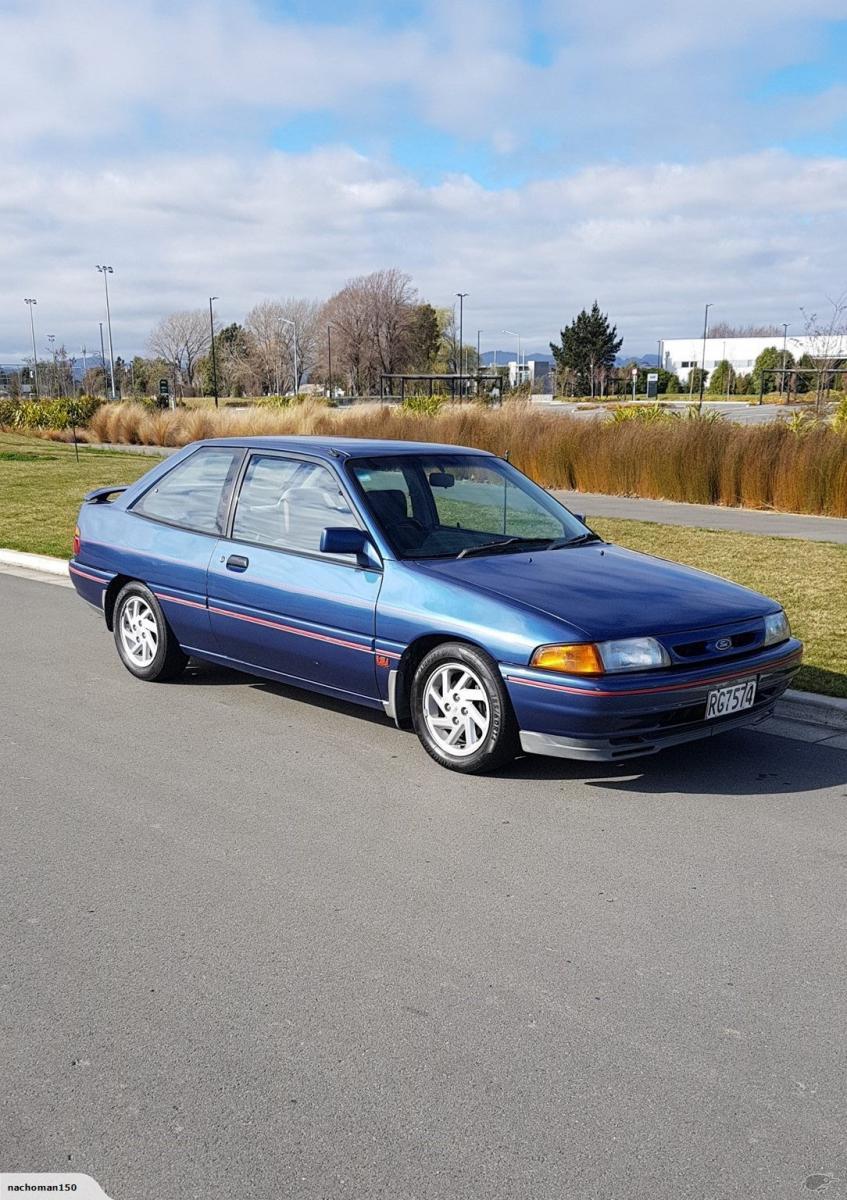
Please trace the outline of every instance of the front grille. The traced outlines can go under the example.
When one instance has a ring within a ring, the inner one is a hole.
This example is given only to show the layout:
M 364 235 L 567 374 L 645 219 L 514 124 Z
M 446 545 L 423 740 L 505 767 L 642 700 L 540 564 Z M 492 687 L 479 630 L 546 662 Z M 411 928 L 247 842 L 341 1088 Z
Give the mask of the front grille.
M 697 658 L 707 656 L 716 639 L 710 641 L 705 640 L 671 644 L 674 654 L 686 659 Z M 751 630 L 727 636 L 726 640 L 730 643 L 730 647 L 721 651 L 714 650 L 713 653 L 729 654 L 730 650 L 737 651 L 757 644 L 758 639 L 756 631 Z
M 675 664 L 688 667 L 696 663 L 713 663 L 719 661 L 730 664 L 740 661 L 761 649 L 764 638 L 764 624 L 761 618 L 752 618 L 746 620 L 705 629 L 697 629 L 659 638 Z

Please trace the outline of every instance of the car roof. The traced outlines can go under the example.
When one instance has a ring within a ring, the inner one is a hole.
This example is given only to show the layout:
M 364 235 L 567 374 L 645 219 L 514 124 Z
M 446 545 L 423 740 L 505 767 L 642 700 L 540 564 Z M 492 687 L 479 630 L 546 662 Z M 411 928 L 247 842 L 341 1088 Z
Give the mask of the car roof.
M 468 454 L 493 457 L 489 452 L 476 448 L 447 444 L 396 440 L 302 435 L 304 436 L 264 436 L 206 439 L 194 445 L 235 446 L 254 449 L 298 450 L 324 457 L 367 457 L 406 454 L 437 453 Z

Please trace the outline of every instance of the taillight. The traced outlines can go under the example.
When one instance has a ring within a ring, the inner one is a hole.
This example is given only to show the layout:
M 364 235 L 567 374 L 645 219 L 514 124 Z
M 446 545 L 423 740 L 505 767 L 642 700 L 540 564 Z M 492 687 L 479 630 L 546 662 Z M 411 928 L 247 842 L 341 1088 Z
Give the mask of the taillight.
M 72 547 L 72 551 L 75 558 L 79 556 L 81 545 L 81 543 L 79 527 L 77 526 L 74 531 Z

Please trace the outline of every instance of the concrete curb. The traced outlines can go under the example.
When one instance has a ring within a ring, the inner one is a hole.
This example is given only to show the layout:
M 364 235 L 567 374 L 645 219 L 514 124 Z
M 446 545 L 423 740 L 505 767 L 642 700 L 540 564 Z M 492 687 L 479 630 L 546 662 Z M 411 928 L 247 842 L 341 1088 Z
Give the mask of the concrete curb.
M 794 689 L 789 689 L 778 704 L 778 716 L 785 719 L 800 721 L 809 724 L 821 725 L 837 730 L 847 730 L 847 699 L 804 692 Z
M 0 565 L 50 575 L 68 577 L 68 561 L 60 558 L 43 555 L 4 549 L 0 549 Z
M 832 697 L 789 689 L 778 705 L 777 716 L 782 719 L 798 721 L 808 724 L 818 725 L 837 730 L 847 730 L 847 699 Z M 68 579 L 68 561 L 60 558 L 5 549 L 0 549 L 0 570 L 5 569 L 32 577 L 43 575 Z

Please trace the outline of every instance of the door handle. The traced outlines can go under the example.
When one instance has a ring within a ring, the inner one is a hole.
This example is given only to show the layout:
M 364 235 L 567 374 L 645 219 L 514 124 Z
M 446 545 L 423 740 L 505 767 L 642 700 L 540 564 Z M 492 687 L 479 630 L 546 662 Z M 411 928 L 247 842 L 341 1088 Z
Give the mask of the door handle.
M 246 570 L 249 565 L 249 561 L 247 557 L 240 555 L 230 555 L 226 561 L 226 565 L 227 569 L 238 572 L 242 572 Z

